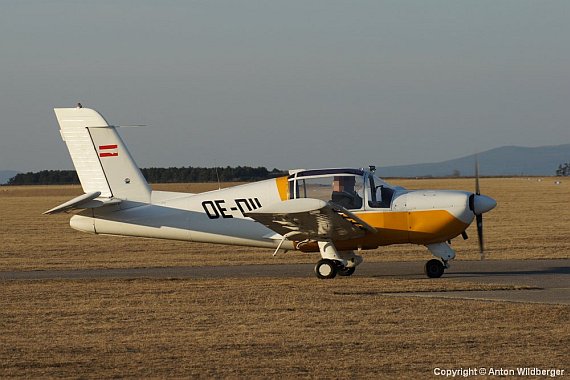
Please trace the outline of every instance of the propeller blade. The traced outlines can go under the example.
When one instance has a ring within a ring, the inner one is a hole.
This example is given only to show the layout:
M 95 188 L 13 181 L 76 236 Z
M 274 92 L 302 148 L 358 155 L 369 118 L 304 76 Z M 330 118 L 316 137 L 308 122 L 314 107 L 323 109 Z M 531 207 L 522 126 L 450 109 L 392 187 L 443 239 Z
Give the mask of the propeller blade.
M 479 195 L 480 195 L 479 176 L 479 167 L 478 158 L 479 157 L 475 156 L 475 182 L 476 194 Z
M 482 214 L 476 214 L 476 218 L 477 228 L 479 247 L 480 255 L 480 259 L 483 260 L 484 258 L 484 249 L 483 228 L 483 219 Z
M 475 154 L 475 194 L 470 196 L 469 201 L 469 206 L 475 215 L 476 219 L 478 237 L 480 256 L 481 261 L 485 258 L 484 251 L 483 224 L 483 218 L 482 214 L 491 210 L 496 206 L 496 201 L 488 196 L 481 195 L 480 191 L 479 176 L 479 167 L 478 156 Z

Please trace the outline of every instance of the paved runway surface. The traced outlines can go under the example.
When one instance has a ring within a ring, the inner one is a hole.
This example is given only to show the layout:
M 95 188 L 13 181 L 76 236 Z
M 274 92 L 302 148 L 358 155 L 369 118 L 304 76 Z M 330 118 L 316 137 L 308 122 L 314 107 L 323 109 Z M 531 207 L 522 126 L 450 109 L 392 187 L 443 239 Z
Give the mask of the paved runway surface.
M 534 289 L 514 290 L 433 292 L 388 294 L 392 296 L 407 296 L 499 300 L 570 305 L 570 259 L 556 260 L 457 261 L 452 263 L 452 267 L 446 271 L 443 277 L 459 281 L 532 287 Z M 75 279 L 144 278 L 233 278 L 267 277 L 296 278 L 313 276 L 313 264 L 291 264 L 289 265 L 257 265 L 235 266 L 143 268 L 75 270 L 20 271 L 0 272 L 0 281 L 17 280 Z M 358 277 L 385 277 L 419 279 L 424 279 L 423 268 L 424 262 L 388 262 L 376 263 L 364 262 L 353 276 Z

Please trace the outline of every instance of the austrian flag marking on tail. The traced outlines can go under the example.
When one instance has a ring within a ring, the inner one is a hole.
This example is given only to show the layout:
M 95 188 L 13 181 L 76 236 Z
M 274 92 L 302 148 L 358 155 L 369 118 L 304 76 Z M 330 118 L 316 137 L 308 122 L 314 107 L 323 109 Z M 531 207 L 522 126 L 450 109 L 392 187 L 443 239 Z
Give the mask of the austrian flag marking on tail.
M 114 145 L 100 145 L 99 148 L 99 157 L 114 157 L 118 156 L 118 147 L 115 143 Z

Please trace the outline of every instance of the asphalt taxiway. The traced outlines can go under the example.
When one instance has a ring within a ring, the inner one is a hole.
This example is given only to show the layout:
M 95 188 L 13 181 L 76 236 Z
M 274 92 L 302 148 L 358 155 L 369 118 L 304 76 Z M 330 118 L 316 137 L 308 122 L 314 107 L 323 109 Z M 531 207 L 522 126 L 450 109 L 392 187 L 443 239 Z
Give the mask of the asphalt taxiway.
M 496 300 L 518 302 L 526 302 L 570 305 L 570 259 L 558 260 L 496 260 L 474 261 L 455 261 L 443 276 L 454 281 L 488 284 L 508 285 L 520 289 L 481 291 L 456 291 L 409 293 L 389 293 L 390 296 L 406 296 Z M 73 279 L 105 279 L 120 278 L 124 279 L 143 278 L 243 278 L 262 277 L 299 278 L 313 276 L 313 264 L 281 264 L 279 265 L 248 265 L 197 267 L 131 268 L 119 269 L 46 270 L 32 271 L 11 271 L 0 272 L 0 281 L 23 280 Z M 379 262 L 373 263 L 365 261 L 355 272 L 354 277 L 383 277 L 421 279 L 428 281 L 437 281 L 437 279 L 427 279 L 423 273 L 423 262 Z

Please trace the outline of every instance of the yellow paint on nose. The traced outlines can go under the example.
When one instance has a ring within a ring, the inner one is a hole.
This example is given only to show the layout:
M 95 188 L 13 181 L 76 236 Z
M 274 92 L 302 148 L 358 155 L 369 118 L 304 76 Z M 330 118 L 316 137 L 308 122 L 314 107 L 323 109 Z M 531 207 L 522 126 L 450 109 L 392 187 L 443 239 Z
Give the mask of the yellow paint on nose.
M 469 225 L 461 221 L 445 210 L 429 210 L 427 211 L 415 211 L 409 212 L 408 218 L 409 230 L 409 238 L 411 243 L 428 244 L 435 242 L 440 242 L 443 240 L 449 240 L 462 233 Z
M 446 210 L 426 210 L 424 211 L 394 212 L 370 212 L 358 213 L 357 216 L 378 230 L 377 238 L 379 245 L 384 245 L 405 242 L 420 244 L 429 244 L 435 242 L 444 241 L 452 238 L 458 235 L 469 226 L 456 218 Z

